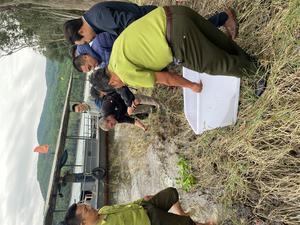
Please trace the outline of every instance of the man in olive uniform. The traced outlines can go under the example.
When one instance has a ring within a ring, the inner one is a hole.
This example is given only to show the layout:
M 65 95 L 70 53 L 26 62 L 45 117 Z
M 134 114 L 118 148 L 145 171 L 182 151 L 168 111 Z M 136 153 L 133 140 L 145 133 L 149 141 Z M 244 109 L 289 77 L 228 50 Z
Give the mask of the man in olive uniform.
M 257 70 L 256 64 L 252 62 L 247 54 L 234 42 L 209 22 L 192 9 L 182 6 L 171 6 L 169 7 L 159 7 L 138 20 L 134 22 L 121 33 L 114 43 L 109 63 L 107 69 L 102 69 L 102 73 L 110 76 L 110 84 L 116 88 L 125 85 L 139 87 L 152 87 L 156 84 L 161 84 L 171 86 L 176 86 L 189 88 L 196 92 L 201 92 L 202 88 L 202 84 L 190 82 L 181 76 L 170 72 L 160 71 L 172 62 L 174 58 L 188 68 L 199 72 L 203 72 L 214 75 L 245 76 L 253 76 Z
M 64 223 L 66 225 L 79 225 L 83 224 L 90 225 L 212 225 L 214 222 L 198 223 L 194 222 L 183 210 L 179 202 L 178 191 L 174 188 L 168 188 L 153 196 L 147 196 L 142 199 L 129 204 L 108 206 L 104 206 L 98 211 L 90 206 L 85 204 L 74 204 L 70 206 L 65 216 Z M 169 212 L 170 209 L 173 213 Z

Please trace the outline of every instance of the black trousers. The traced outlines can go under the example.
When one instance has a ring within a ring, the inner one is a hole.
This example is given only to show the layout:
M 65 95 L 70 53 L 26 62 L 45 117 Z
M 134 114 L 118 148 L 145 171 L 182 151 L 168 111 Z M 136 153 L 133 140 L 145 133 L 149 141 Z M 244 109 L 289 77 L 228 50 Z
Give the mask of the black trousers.
M 240 77 L 245 76 L 254 75 L 257 69 L 256 65 L 250 60 L 248 55 L 234 42 L 226 36 L 223 32 L 218 29 L 210 22 L 188 7 L 180 6 L 169 6 L 171 20 L 169 20 L 171 30 L 169 43 L 175 58 L 181 61 L 183 66 L 199 72 L 204 72 L 213 75 L 232 75 Z
M 174 188 L 168 188 L 166 189 L 165 189 L 153 196 L 153 198 L 148 201 L 143 201 L 142 205 L 147 211 L 151 224 L 152 225 L 195 225 L 195 221 L 194 223 L 191 218 L 187 216 L 182 216 L 171 213 L 168 212 L 172 205 L 176 203 L 179 199 L 177 190 Z

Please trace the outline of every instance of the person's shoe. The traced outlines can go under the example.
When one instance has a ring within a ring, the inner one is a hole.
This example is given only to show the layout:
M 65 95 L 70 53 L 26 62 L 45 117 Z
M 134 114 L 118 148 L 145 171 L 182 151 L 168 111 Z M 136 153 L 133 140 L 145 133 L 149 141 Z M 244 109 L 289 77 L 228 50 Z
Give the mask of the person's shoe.
M 265 78 L 264 76 L 260 78 L 256 85 L 255 94 L 258 98 L 259 97 L 263 94 L 265 90 L 267 85 L 267 81 L 266 76 Z
M 232 8 L 227 8 L 229 9 L 225 9 L 226 15 L 227 13 L 228 18 L 225 23 L 224 26 L 226 30 L 226 32 L 231 39 L 235 39 L 237 37 L 238 31 L 238 25 L 235 12 Z

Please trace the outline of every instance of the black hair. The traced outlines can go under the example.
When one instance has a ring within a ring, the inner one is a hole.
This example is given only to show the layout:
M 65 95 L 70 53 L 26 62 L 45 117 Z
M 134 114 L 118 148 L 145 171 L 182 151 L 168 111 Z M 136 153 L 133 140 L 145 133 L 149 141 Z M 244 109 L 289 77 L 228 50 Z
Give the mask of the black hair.
M 73 58 L 72 62 L 75 69 L 79 72 L 83 72 L 81 68 L 81 66 L 83 66 L 85 64 L 84 55 L 78 55 L 80 56 L 75 56 L 77 57 Z
M 78 41 L 82 39 L 84 37 L 78 33 L 83 24 L 82 18 L 80 18 L 76 19 L 70 20 L 64 23 L 63 27 L 64 35 L 67 41 L 68 41 L 72 44 L 75 44 L 75 41 Z
M 72 45 L 69 51 L 69 54 L 72 59 L 73 61 L 76 56 L 77 45 Z
M 100 94 L 99 90 L 94 86 L 91 86 L 90 90 L 90 94 L 92 98 L 96 99 L 99 98 Z
M 108 84 L 110 79 L 110 77 L 108 73 L 107 75 L 106 68 L 101 68 L 96 70 L 90 75 L 89 80 L 89 81 L 91 84 L 96 90 L 109 93 L 109 92 L 114 91 L 114 88 L 112 87 Z
M 78 215 L 76 215 L 77 205 L 76 203 L 75 203 L 71 205 L 67 211 L 64 218 L 64 224 L 67 225 L 80 225 L 82 221 L 82 217 Z
M 75 103 L 71 106 L 72 112 L 76 112 L 75 111 L 76 106 L 80 104 L 81 103 Z

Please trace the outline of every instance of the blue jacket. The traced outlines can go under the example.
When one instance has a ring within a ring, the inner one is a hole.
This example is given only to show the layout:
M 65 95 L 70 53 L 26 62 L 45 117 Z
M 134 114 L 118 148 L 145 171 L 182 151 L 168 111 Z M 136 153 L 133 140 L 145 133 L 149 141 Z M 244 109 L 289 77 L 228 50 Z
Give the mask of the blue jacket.
M 84 44 L 82 45 L 77 45 L 76 54 L 76 56 L 79 55 L 87 54 L 93 57 L 94 58 L 95 58 L 99 61 L 101 61 L 102 60 L 100 56 L 93 50 L 89 44 Z
M 126 28 L 129 24 L 145 15 L 149 12 L 156 8 L 156 6 L 139 6 L 133 3 L 126 2 L 110 1 L 102 2 L 95 5 L 90 9 L 83 15 L 84 20 L 92 27 L 96 34 L 98 34 L 105 31 L 117 36 Z
M 100 64 L 99 67 L 103 68 L 108 65 L 110 56 L 111 54 L 113 44 L 117 37 L 117 36 L 109 34 L 108 32 L 103 32 L 99 34 L 93 39 L 91 46 L 89 44 L 79 45 L 77 47 L 77 51 L 76 49 L 77 54 L 81 55 L 84 54 L 88 54 L 92 56 L 98 60 Z
M 102 106 L 103 99 L 99 97 L 100 98 L 96 98 L 95 97 L 94 102 L 98 110 L 100 111 Z

